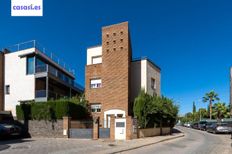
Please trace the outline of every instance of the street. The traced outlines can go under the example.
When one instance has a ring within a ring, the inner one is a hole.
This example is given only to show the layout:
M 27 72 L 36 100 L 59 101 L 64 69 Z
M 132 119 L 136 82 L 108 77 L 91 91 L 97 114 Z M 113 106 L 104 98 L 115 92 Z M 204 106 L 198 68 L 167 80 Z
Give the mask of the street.
M 189 128 L 182 127 L 178 127 L 178 130 L 179 129 L 185 133 L 185 137 L 156 144 L 133 150 L 125 152 L 123 153 L 130 154 L 142 154 L 140 153 L 153 154 L 155 153 L 160 154 L 168 154 L 172 153 L 177 154 L 225 154 L 231 154 L 232 152 L 232 140 L 230 139 L 230 135 L 218 134 L 212 134 L 202 131 Z

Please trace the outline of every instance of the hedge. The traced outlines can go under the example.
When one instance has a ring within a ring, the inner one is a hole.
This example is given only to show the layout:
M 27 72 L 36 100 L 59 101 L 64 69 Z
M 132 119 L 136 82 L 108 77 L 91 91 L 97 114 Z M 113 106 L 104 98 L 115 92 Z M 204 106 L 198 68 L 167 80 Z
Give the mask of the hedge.
M 61 119 L 65 116 L 69 116 L 73 118 L 71 119 L 82 119 L 89 118 L 89 113 L 86 106 L 66 100 L 55 100 L 57 101 L 40 102 L 34 103 L 36 102 L 25 104 L 17 105 L 16 108 L 16 112 L 18 120 L 52 120 Z

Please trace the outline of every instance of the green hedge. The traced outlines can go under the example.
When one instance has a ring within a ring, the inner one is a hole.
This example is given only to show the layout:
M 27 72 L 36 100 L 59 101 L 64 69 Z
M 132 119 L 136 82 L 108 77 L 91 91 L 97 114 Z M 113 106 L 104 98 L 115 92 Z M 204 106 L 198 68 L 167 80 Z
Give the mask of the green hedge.
M 88 118 L 90 114 L 89 113 L 86 106 L 82 104 L 75 103 L 71 101 L 65 100 L 56 100 L 58 101 L 39 102 L 35 103 L 23 104 L 16 106 L 16 110 L 17 118 L 20 120 L 28 119 L 29 120 L 52 120 L 61 119 L 65 116 L 69 116 L 73 118 L 71 119 L 83 119 Z
M 17 119 L 20 120 L 28 120 L 32 117 L 30 117 L 31 113 L 31 105 L 29 104 L 20 104 L 22 105 L 17 105 L 16 108 Z

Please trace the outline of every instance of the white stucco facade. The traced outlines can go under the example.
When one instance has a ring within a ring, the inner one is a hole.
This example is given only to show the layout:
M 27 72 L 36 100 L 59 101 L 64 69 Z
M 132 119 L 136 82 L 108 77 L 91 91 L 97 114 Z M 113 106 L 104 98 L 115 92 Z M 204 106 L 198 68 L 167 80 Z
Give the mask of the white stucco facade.
M 87 65 L 91 65 L 92 63 L 92 59 L 93 57 L 102 56 L 102 46 L 95 46 L 97 47 L 92 47 L 87 49 Z
M 23 101 L 36 99 L 35 98 L 35 79 L 34 74 L 30 75 L 27 75 L 26 70 L 27 57 L 20 57 L 18 56 L 26 54 L 36 51 L 34 50 L 36 49 L 32 48 L 30 49 L 24 50 L 12 53 L 5 54 L 5 84 L 4 88 L 7 84 L 10 87 L 9 94 L 5 94 L 5 110 L 7 111 L 11 111 L 14 117 L 15 115 L 16 117 L 16 112 L 15 108 L 18 103 L 19 105 L 19 101 Z
M 146 90 L 144 91 L 151 95 L 158 94 L 156 95 L 161 95 L 160 92 L 160 85 L 161 81 L 160 70 L 155 66 L 148 60 L 147 59 L 143 59 L 141 60 L 133 61 L 131 64 L 131 71 L 130 84 L 131 94 L 130 99 L 133 103 L 135 97 L 137 97 L 141 89 L 142 89 Z M 153 79 L 154 80 L 156 84 L 156 89 L 152 88 L 152 83 L 151 79 Z

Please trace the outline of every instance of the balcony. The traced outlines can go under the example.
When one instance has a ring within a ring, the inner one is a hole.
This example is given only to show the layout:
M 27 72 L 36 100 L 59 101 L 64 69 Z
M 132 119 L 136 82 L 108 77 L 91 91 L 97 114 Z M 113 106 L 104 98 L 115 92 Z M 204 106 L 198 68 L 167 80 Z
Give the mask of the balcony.
M 62 59 L 57 56 L 52 52 L 49 51 L 51 50 L 48 50 L 43 46 L 35 40 L 30 40 L 32 41 L 28 41 L 26 42 L 20 43 L 13 45 L 7 47 L 2 50 L 6 49 L 10 52 L 15 52 L 28 49 L 33 48 L 37 49 L 39 52 L 49 59 L 55 63 L 63 69 L 74 76 L 75 76 L 75 74 L 74 69 L 71 69 Z

